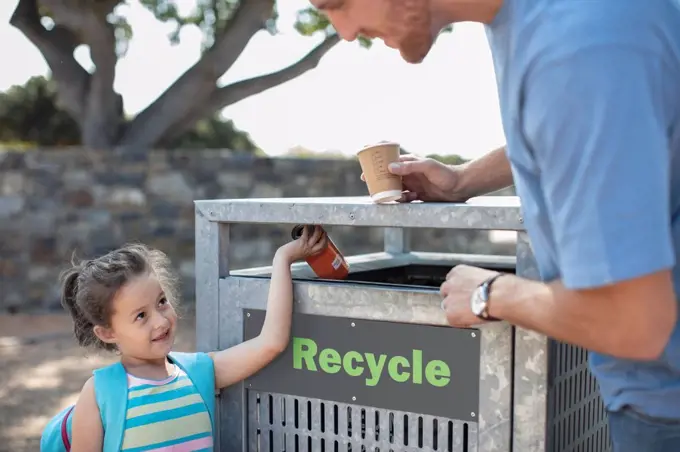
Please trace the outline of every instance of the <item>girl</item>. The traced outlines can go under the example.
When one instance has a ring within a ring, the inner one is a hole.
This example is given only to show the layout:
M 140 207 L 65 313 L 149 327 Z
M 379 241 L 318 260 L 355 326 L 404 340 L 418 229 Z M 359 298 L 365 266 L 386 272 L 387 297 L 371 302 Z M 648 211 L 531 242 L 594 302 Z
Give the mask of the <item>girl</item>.
M 176 335 L 177 319 L 175 308 L 177 296 L 169 261 L 162 252 L 139 245 L 129 245 L 70 269 L 63 276 L 62 302 L 73 318 L 75 336 L 81 346 L 92 346 L 120 354 L 120 365 L 116 364 L 126 376 L 127 386 L 120 416 L 122 427 L 117 442 L 110 442 L 114 428 L 107 429 L 111 421 L 111 406 L 104 408 L 102 402 L 109 390 L 97 392 L 97 373 L 86 382 L 72 413 L 70 447 L 73 452 L 100 452 L 112 444 L 124 451 L 182 451 L 213 450 L 212 406 L 200 395 L 206 393 L 188 373 L 180 360 L 171 352 Z M 265 321 L 260 336 L 225 350 L 204 354 L 196 353 L 195 362 L 206 361 L 213 386 L 206 392 L 213 397 L 214 392 L 245 379 L 268 364 L 288 346 L 292 313 L 292 283 L 290 269 L 292 263 L 318 253 L 326 246 L 327 238 L 321 227 L 305 228 L 302 236 L 278 249 L 274 257 Z

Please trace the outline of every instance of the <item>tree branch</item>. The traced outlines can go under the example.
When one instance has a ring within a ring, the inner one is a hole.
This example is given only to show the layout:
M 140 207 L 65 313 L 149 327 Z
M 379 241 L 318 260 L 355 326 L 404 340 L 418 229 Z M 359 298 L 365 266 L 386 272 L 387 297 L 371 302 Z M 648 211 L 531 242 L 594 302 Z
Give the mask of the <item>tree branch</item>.
M 230 20 L 228 25 L 215 43 L 196 64 L 189 69 L 154 102 L 138 115 L 129 126 L 121 141 L 122 146 L 150 147 L 156 144 L 170 129 L 175 124 L 185 117 L 194 105 L 207 102 L 214 91 L 216 82 L 233 64 L 237 60 L 252 37 L 262 28 L 273 10 L 273 0 L 242 0 Z
M 249 97 L 260 93 L 294 79 L 307 72 L 317 67 L 322 57 L 338 43 L 340 39 L 337 33 L 329 36 L 317 46 L 295 63 L 278 71 L 233 83 L 221 88 L 215 88 L 208 103 L 197 103 L 192 111 L 169 129 L 169 133 L 164 136 L 162 141 L 167 143 L 175 139 L 191 128 L 201 119 L 209 117 L 219 110 Z
M 79 42 L 75 34 L 65 28 L 57 26 L 48 31 L 41 23 L 38 9 L 37 0 L 20 0 L 10 19 L 10 24 L 22 32 L 41 53 L 49 67 L 58 89 L 58 98 L 60 106 L 74 118 L 81 125 L 84 117 L 84 105 L 86 93 L 89 88 L 90 75 L 75 59 L 73 53 Z

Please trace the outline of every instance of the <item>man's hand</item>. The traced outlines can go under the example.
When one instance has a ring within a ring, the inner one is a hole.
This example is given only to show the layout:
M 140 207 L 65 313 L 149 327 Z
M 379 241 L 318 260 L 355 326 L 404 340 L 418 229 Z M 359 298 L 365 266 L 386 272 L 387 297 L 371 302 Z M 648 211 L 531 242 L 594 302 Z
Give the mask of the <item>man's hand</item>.
M 446 281 L 440 286 L 440 293 L 444 298 L 441 305 L 446 314 L 447 320 L 450 325 L 456 327 L 467 327 L 480 324 L 487 323 L 487 321 L 481 319 L 472 312 L 470 304 L 471 296 L 480 284 L 496 273 L 492 271 L 465 265 L 457 265 L 447 274 Z
M 388 169 L 391 173 L 402 176 L 404 192 L 399 202 L 409 202 L 417 200 L 435 202 L 462 202 L 467 201 L 468 197 L 457 191 L 460 177 L 458 167 L 447 165 L 430 158 L 423 158 L 413 155 L 401 155 L 397 164 L 390 164 Z M 363 172 L 360 179 L 365 180 Z

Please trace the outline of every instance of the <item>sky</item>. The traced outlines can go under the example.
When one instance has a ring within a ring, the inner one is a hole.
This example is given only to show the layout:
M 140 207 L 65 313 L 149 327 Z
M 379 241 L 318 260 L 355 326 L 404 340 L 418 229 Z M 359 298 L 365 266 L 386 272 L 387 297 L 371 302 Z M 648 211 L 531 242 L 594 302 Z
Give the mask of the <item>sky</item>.
M 397 51 L 386 47 L 377 39 L 371 49 L 363 49 L 357 43 L 341 42 L 324 57 L 317 68 L 289 82 L 225 108 L 223 114 L 234 121 L 237 127 L 249 133 L 254 142 L 269 155 L 281 155 L 293 146 L 302 146 L 317 151 L 337 151 L 350 155 L 366 144 L 381 140 L 398 141 L 407 151 L 418 154 L 458 154 L 468 158 L 475 158 L 505 143 L 500 117 L 494 72 L 484 30 L 480 24 L 464 23 L 456 25 L 453 33 L 442 35 L 425 61 L 417 66 L 404 62 Z M 179 45 L 170 45 L 167 35 L 172 26 L 159 22 L 134 0 L 130 0 L 125 11 L 135 33 L 127 55 L 118 62 L 115 89 L 123 95 L 126 112 L 134 115 L 151 103 L 199 57 L 201 35 L 196 29 L 184 28 Z M 265 32 L 255 35 L 237 62 L 220 81 L 227 83 L 274 71 L 293 63 L 320 41 L 321 37 L 300 37 L 292 27 L 296 11 L 308 5 L 307 0 L 280 1 L 280 34 L 272 36 Z M 8 23 L 18 0 L 1 0 L 0 8 L 0 91 L 24 82 L 31 76 L 48 74 L 48 69 L 40 53 L 22 34 Z M 77 60 L 87 68 L 92 67 L 87 48 L 76 50 Z M 195 0 L 177 0 L 181 6 L 190 8 Z

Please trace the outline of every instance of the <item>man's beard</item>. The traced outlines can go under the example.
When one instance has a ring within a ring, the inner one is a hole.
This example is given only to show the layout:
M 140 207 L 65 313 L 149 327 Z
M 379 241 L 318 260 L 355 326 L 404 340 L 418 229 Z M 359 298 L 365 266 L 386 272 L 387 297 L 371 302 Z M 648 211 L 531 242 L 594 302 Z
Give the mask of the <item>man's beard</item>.
M 396 34 L 399 38 L 398 47 L 403 59 L 410 63 L 415 64 L 422 62 L 429 52 L 432 46 L 434 41 L 431 30 L 431 21 L 428 2 L 427 0 L 392 0 L 392 10 L 389 19 L 395 28 Z

